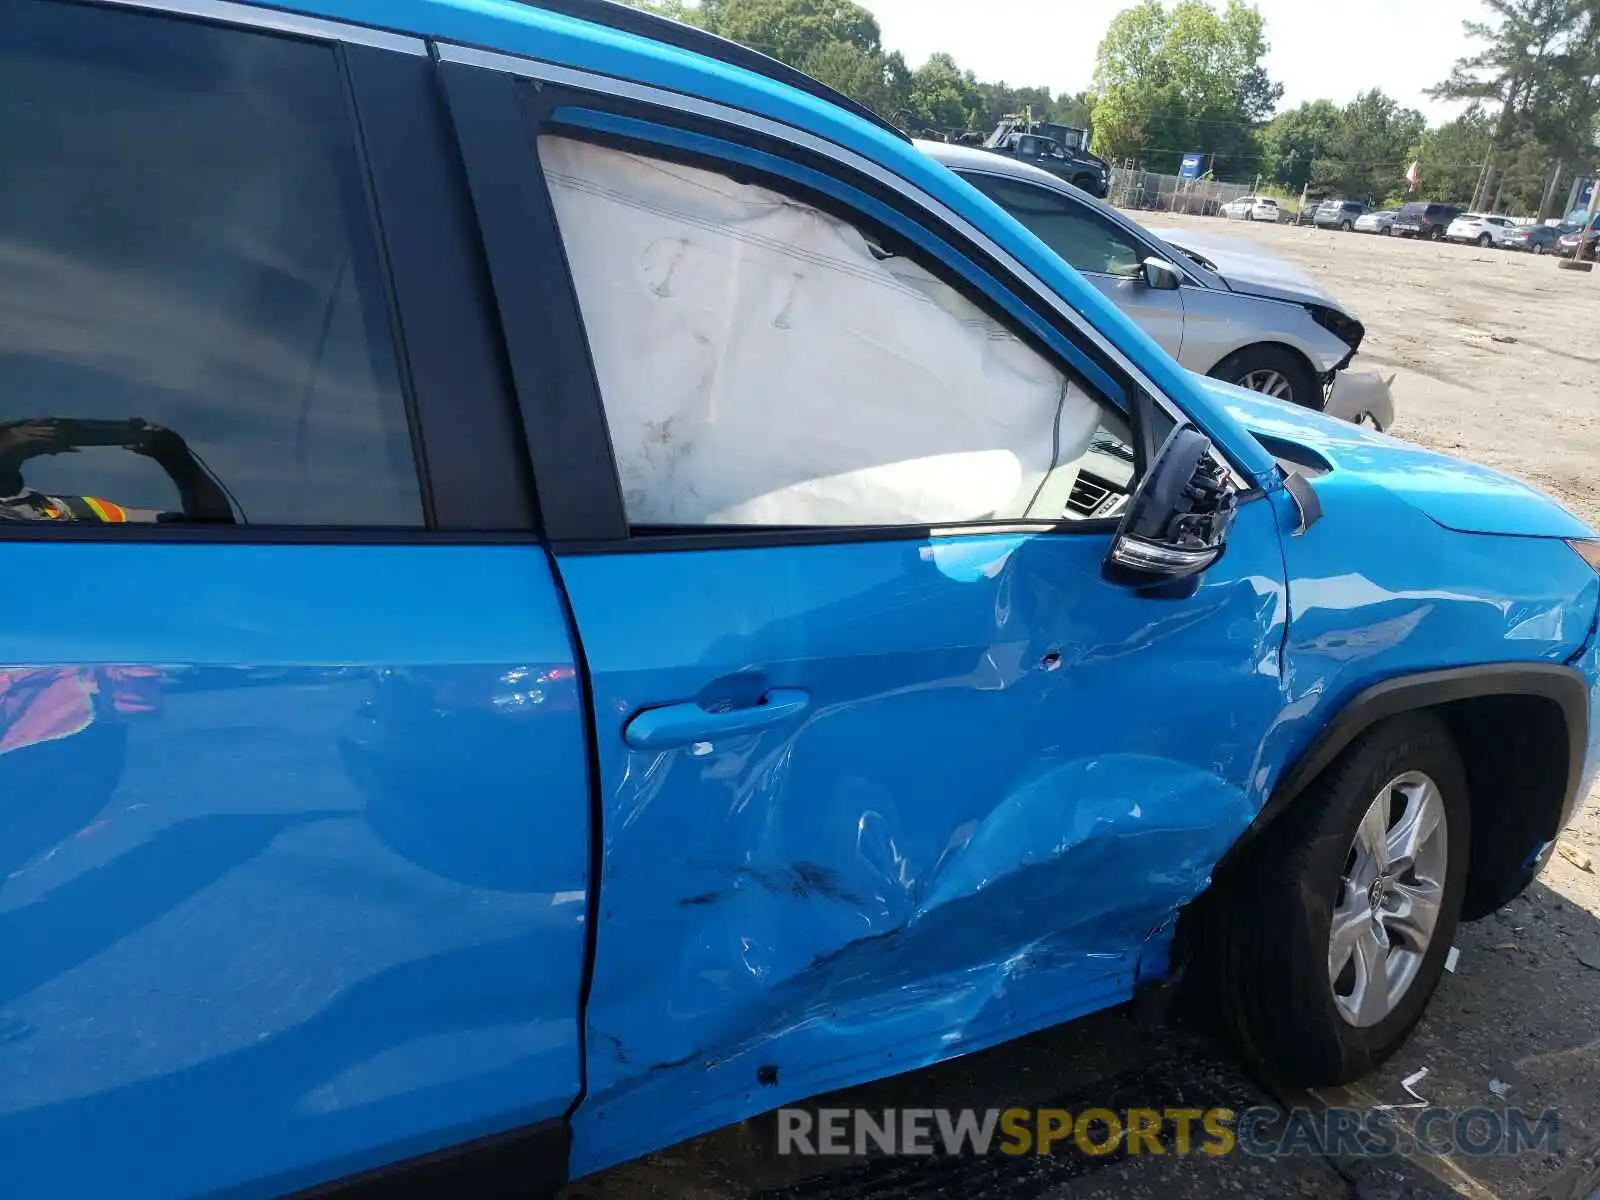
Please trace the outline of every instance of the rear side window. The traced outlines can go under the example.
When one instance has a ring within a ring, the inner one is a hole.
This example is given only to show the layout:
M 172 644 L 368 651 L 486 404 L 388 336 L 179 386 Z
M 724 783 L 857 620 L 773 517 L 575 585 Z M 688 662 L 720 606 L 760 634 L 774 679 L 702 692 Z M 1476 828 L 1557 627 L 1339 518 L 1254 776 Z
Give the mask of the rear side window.
M 8 0 L 0 17 L 0 459 L 0 520 L 201 521 L 300 526 L 420 526 L 424 512 L 397 359 L 339 68 L 332 48 L 143 13 L 31 0 Z
M 1042 187 L 982 173 L 963 174 L 963 178 L 982 191 L 1048 245 L 1059 256 L 1078 271 L 1138 277 L 1145 249 L 1087 206 Z
M 901 247 L 801 199 L 704 169 L 552 135 L 538 142 L 593 356 L 630 524 L 639 527 L 809 527 L 918 526 L 1029 519 L 1055 521 L 1114 515 L 1132 490 L 1135 458 L 1123 417 Z

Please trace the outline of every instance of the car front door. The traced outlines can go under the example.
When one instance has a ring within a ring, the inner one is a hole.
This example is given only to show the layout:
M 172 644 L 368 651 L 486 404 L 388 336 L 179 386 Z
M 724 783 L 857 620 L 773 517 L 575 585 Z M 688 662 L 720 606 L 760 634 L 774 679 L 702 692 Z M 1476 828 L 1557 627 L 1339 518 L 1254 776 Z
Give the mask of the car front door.
M 564 1115 L 581 1090 L 579 999 L 586 949 L 589 825 L 585 724 L 573 645 L 551 565 L 536 539 L 510 395 L 453 143 L 422 43 L 377 34 L 397 51 L 346 41 L 337 26 L 243 5 L 214 6 L 204 21 L 122 6 L 7 0 L 0 31 L 0 568 L 14 601 L 0 632 L 0 1148 L 9 1196 L 156 1198 L 285 1194 L 472 1139 L 523 1129 L 520 1182 L 565 1170 Z
M 1182 289 L 1151 288 L 1145 279 L 1141 263 L 1154 252 L 1077 199 L 1033 183 L 981 172 L 961 172 L 962 176 L 1012 215 L 1133 319 L 1168 353 L 1181 360 L 1184 332 L 1184 298 Z
M 1162 975 L 1171 914 L 1204 886 L 1213 860 L 1251 819 L 1254 759 L 1277 710 L 1285 595 L 1274 511 L 1260 498 L 1241 506 L 1226 554 L 1192 594 L 1159 599 L 1110 585 L 1100 576 L 1115 524 L 1165 424 L 1132 421 L 1132 382 L 1041 316 L 1021 290 L 984 275 L 955 231 L 882 204 L 849 165 L 708 117 L 706 105 L 596 76 L 542 78 L 539 64 L 461 54 L 445 70 L 525 410 L 543 515 L 583 648 L 595 723 L 601 880 L 586 1023 L 587 1094 L 574 1115 L 573 1171 L 588 1171 L 794 1099 L 979 1048 L 1126 998 L 1137 979 Z

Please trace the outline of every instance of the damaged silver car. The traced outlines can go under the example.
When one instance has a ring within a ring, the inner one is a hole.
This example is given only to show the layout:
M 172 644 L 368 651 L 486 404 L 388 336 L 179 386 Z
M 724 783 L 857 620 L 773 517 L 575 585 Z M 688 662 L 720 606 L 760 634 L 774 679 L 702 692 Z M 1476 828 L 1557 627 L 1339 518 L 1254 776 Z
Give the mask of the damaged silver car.
M 1365 326 L 1303 272 L 1242 242 L 1185 231 L 1152 231 L 1062 180 L 1027 164 L 955 145 L 919 141 L 917 147 L 961 176 L 1006 210 L 1099 289 L 1184 366 L 1199 373 L 1383 431 L 1393 425 L 1394 409 L 1389 383 L 1376 373 L 1348 370 L 1364 338 Z

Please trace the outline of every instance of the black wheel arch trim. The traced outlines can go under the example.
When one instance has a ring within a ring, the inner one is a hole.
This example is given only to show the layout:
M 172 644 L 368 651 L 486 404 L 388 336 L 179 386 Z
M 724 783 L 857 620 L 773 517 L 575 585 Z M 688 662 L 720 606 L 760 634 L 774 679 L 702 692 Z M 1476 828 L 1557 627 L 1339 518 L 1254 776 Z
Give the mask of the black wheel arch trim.
M 1405 713 L 1460 701 L 1495 696 L 1525 696 L 1546 698 L 1560 706 L 1566 725 L 1568 752 L 1566 788 L 1561 811 L 1562 826 L 1573 811 L 1587 747 L 1590 692 L 1582 674 L 1573 667 L 1558 664 L 1508 663 L 1477 665 L 1397 676 L 1368 687 L 1352 697 L 1322 729 L 1279 779 L 1266 805 L 1217 865 L 1218 875 L 1235 861 L 1240 851 L 1258 836 L 1359 736 L 1382 720 Z

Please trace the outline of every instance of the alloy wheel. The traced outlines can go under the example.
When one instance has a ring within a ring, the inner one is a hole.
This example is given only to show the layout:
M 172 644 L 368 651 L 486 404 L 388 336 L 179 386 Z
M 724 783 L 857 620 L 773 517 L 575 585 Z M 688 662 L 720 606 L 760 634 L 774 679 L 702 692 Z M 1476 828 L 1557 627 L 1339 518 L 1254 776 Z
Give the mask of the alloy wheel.
M 1236 382 L 1238 386 L 1263 393 L 1274 398 L 1293 400 L 1293 388 L 1288 379 L 1279 372 L 1269 369 L 1261 369 L 1247 373 Z
M 1393 1013 L 1418 975 L 1430 945 L 1442 904 L 1448 859 L 1448 832 L 1443 798 L 1435 781 L 1420 771 L 1409 771 L 1388 782 L 1376 795 L 1358 825 L 1346 862 L 1331 920 L 1328 955 L 1329 982 L 1337 1010 L 1346 1022 L 1361 1029 L 1376 1025 Z

